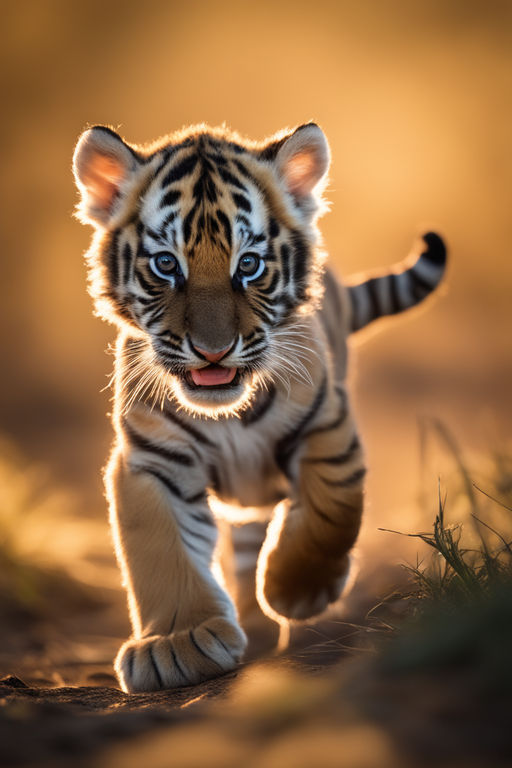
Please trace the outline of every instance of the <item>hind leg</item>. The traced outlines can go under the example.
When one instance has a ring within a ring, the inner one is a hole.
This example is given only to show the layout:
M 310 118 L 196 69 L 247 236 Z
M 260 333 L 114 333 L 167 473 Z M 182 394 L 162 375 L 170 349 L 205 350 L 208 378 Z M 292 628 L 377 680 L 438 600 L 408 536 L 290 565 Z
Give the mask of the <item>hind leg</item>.
M 112 458 L 107 474 L 107 489 L 111 510 L 111 520 L 118 558 L 122 569 L 128 596 L 133 632 L 132 636 L 120 649 L 114 665 L 122 688 L 131 692 L 150 691 L 193 684 L 221 674 L 236 667 L 246 648 L 246 638 L 238 623 L 232 601 L 212 574 L 211 563 L 217 536 L 215 524 L 205 499 L 188 503 L 173 497 L 165 484 L 149 471 L 131 469 L 128 462 L 117 452 Z
M 248 638 L 248 647 L 246 655 L 248 659 L 255 658 L 276 648 L 279 638 L 279 625 L 265 615 L 261 609 L 256 596 L 256 572 L 258 559 L 262 545 L 265 539 L 268 522 L 253 522 L 242 525 L 231 527 L 230 535 L 231 539 L 236 603 L 241 624 Z

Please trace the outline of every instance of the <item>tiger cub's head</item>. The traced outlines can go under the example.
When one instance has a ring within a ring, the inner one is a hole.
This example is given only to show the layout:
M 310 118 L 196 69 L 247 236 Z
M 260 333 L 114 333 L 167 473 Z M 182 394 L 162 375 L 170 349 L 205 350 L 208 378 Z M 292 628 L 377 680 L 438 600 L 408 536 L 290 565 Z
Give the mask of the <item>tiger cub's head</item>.
M 97 126 L 82 133 L 74 154 L 74 173 L 81 197 L 77 216 L 97 229 L 89 253 L 90 287 L 99 315 L 125 328 L 151 354 L 150 367 L 159 380 L 158 387 L 168 388 L 189 411 L 213 415 L 238 409 L 250 401 L 256 382 L 285 379 L 300 366 L 300 346 L 289 341 L 320 294 L 319 274 L 321 270 L 316 223 L 329 162 L 329 147 L 318 125 L 310 123 L 257 145 L 223 129 L 191 128 L 144 149 L 127 143 L 109 128 Z M 286 368 L 287 356 L 295 366 Z

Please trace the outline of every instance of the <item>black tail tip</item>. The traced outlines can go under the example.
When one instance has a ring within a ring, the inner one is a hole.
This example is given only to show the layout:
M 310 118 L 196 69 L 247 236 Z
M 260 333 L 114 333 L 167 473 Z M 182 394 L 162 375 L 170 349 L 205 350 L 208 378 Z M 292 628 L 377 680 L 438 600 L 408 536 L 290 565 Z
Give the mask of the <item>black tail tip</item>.
M 441 266 L 445 264 L 447 259 L 447 250 L 443 240 L 437 233 L 427 232 L 422 237 L 428 249 L 421 254 L 432 262 Z

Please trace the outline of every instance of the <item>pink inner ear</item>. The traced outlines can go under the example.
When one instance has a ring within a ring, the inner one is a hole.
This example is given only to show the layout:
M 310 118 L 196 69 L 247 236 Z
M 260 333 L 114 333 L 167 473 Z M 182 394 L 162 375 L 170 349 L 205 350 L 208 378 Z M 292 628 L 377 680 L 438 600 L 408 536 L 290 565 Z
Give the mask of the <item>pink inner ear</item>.
M 314 152 L 299 152 L 291 157 L 286 164 L 285 174 L 288 186 L 291 192 L 300 196 L 307 194 L 311 191 L 317 181 L 317 164 Z
M 97 153 L 94 153 L 93 157 L 91 158 L 84 176 L 84 183 L 94 200 L 96 206 L 106 209 L 110 208 L 124 175 L 122 164 L 115 157 Z

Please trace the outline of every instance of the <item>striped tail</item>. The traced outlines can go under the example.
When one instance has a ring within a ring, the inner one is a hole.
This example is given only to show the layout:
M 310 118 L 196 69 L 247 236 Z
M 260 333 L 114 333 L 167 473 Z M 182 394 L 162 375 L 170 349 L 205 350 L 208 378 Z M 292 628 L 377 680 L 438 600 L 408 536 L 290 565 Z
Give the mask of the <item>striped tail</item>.
M 357 284 L 349 285 L 348 289 L 352 307 L 351 331 L 358 331 L 380 317 L 399 313 L 416 305 L 429 295 L 438 285 L 443 275 L 446 263 L 446 247 L 441 237 L 432 232 L 422 235 L 426 248 L 412 264 L 409 260 L 399 263 L 393 271 L 367 279 Z

